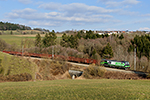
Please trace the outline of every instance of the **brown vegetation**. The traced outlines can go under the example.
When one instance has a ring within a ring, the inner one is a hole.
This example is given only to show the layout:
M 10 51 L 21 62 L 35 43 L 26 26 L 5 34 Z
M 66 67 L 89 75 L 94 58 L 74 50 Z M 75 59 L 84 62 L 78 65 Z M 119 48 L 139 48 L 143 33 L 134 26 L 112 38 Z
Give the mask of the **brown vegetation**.
M 3 82 L 7 82 L 5 81 L 9 82 L 12 81 L 12 82 L 16 81 L 14 82 L 21 81 L 28 81 L 32 80 L 32 76 L 30 74 L 26 73 L 21 73 L 23 74 L 10 75 L 6 76 L 0 75 L 0 81 Z
M 143 79 L 143 77 L 136 74 L 132 74 L 119 72 L 106 72 L 102 78 L 111 79 L 131 79 L 135 80 L 139 79 Z
M 86 68 L 83 74 L 84 77 L 88 79 L 100 78 L 103 77 L 104 73 L 105 75 L 106 70 L 105 69 L 101 69 L 101 67 L 94 67 L 94 65 L 90 65 L 90 66 Z
M 43 60 L 34 60 L 34 61 L 38 66 L 38 70 L 36 74 L 36 79 L 43 80 L 47 80 L 62 79 L 63 77 L 65 78 L 70 77 L 67 72 L 68 72 L 68 70 L 72 67 L 73 67 L 72 65 L 62 61 L 57 61 Z
M 121 72 L 107 71 L 103 68 L 101 66 L 97 67 L 93 66 L 95 65 L 91 65 L 85 69 L 84 72 L 83 76 L 88 79 L 99 79 L 103 78 L 110 79 L 131 79 L 135 80 L 140 79 L 147 79 L 150 77 L 148 74 L 147 78 L 145 75 L 141 75 L 130 73 Z

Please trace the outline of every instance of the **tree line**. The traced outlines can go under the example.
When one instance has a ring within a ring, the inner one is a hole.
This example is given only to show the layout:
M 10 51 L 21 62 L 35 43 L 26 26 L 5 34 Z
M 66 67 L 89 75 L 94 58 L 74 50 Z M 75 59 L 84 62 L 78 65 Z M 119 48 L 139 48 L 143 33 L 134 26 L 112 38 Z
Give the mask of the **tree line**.
M 134 51 L 135 47 L 136 49 L 137 55 L 140 59 L 142 56 L 146 56 L 149 60 L 150 58 L 150 36 L 148 35 L 140 35 L 142 36 L 136 35 L 132 41 L 131 39 L 131 44 L 128 50 L 129 52 Z
M 12 23 L 4 22 L 0 22 L 0 30 L 18 30 L 16 29 L 23 30 L 31 30 L 31 27 L 23 25 L 16 24 Z

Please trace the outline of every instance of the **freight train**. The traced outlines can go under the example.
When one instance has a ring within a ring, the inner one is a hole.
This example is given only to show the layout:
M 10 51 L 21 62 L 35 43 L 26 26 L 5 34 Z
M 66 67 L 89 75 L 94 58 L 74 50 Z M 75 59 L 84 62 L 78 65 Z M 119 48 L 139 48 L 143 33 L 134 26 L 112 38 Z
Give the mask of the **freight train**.
M 2 52 L 14 55 L 23 56 L 21 55 L 32 57 L 38 57 L 42 58 L 43 57 L 54 58 L 58 58 L 64 60 L 75 62 L 88 64 L 92 64 L 93 63 L 99 65 L 99 64 L 106 67 L 114 67 L 128 69 L 130 68 L 129 62 L 125 61 L 120 61 L 112 60 L 102 59 L 100 63 L 98 60 L 93 59 L 79 58 L 69 56 L 67 57 L 60 55 L 45 54 L 28 53 L 17 52 L 11 51 L 4 51 Z
M 98 64 L 98 61 L 94 59 L 79 58 L 68 56 L 66 57 L 62 55 L 56 55 L 48 54 L 44 54 L 30 53 L 26 53 L 28 52 L 24 53 L 20 52 L 8 51 L 4 51 L 2 52 L 14 55 L 22 56 L 23 54 L 23 56 L 36 57 L 42 58 L 43 57 L 47 57 L 52 59 L 53 58 L 65 60 L 74 62 L 83 63 L 90 64 L 95 63 L 93 64 Z

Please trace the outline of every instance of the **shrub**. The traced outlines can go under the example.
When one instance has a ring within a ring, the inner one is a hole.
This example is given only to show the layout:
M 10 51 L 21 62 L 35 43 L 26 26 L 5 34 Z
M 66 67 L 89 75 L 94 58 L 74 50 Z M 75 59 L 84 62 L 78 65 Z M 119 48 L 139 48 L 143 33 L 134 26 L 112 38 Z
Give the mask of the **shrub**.
M 19 81 L 27 81 L 32 80 L 32 76 L 30 74 L 26 73 L 22 73 L 22 74 L 11 75 L 5 76 L 0 75 L 0 81 L 16 81 L 14 82 Z
M 37 73 L 37 79 L 48 80 L 54 80 L 56 75 L 61 75 L 65 73 L 67 71 L 68 71 L 71 66 L 71 65 L 63 61 L 56 61 L 42 60 L 34 60 L 34 62 L 38 65 L 38 69 L 39 69 Z
M 105 75 L 106 70 L 102 68 L 99 66 L 100 67 L 95 67 L 94 63 L 93 65 L 91 65 L 85 69 L 84 73 L 84 77 L 90 79 L 94 78 L 98 78 L 103 77 L 104 73 Z
M 0 51 L 2 51 L 8 47 L 8 45 L 4 40 L 0 39 Z
M 140 76 L 136 74 L 129 73 L 115 72 L 113 72 L 109 71 L 105 73 L 103 77 L 103 78 L 112 79 L 134 79 L 132 80 L 142 79 L 143 77 L 144 76 Z

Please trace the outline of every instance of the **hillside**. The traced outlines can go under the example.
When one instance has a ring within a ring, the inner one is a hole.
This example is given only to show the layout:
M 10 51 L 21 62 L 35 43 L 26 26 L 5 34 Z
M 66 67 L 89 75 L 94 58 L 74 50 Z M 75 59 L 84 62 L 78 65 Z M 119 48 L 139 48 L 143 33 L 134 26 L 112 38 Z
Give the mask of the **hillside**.
M 35 73 L 36 69 L 36 65 L 32 62 L 28 60 L 30 59 L 25 59 L 20 57 L 14 56 L 0 52 L 0 61 L 1 59 L 0 65 L 1 63 L 0 70 L 0 76 L 9 76 L 7 77 L 14 75 L 18 75 L 22 74 L 27 73 L 32 76 L 33 80 L 34 78 Z M 4 77 L 0 77 L 1 78 L 0 80 L 4 80 L 2 78 Z

